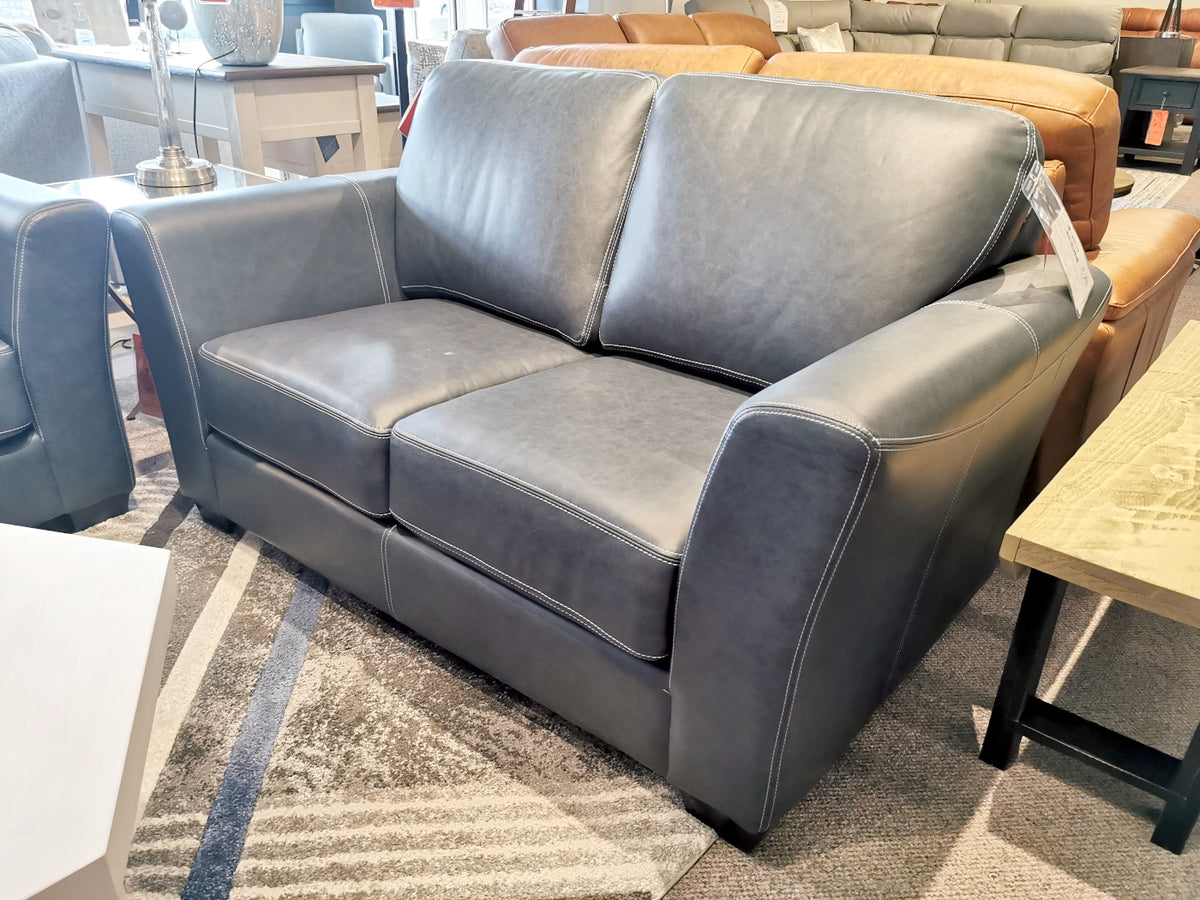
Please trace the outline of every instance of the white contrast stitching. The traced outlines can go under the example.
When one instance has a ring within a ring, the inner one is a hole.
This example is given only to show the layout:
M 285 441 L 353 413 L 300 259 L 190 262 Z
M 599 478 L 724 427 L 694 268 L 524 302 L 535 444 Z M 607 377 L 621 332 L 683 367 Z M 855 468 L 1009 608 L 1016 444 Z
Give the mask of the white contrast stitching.
M 5 356 L 15 354 L 15 349 L 11 346 L 7 346 L 9 347 L 0 348 L 0 356 Z
M 979 300 L 951 299 L 937 301 L 936 305 L 960 305 L 969 306 L 992 310 L 1006 314 L 1019 322 L 1030 336 L 1035 349 L 1035 369 L 1040 360 L 1041 350 L 1039 341 L 1036 333 L 1027 320 L 1012 310 L 1005 307 L 996 306 Z
M 358 183 L 343 175 L 334 176 L 350 185 L 357 193 L 363 206 L 372 246 L 378 270 L 385 304 L 392 302 L 389 288 L 386 281 L 384 264 L 372 212 L 365 192 Z
M 870 493 L 878 467 L 879 457 L 872 454 L 872 447 L 862 436 L 846 428 L 838 428 L 836 423 L 778 410 L 760 411 L 756 414 L 808 419 L 816 424 L 833 427 L 853 437 L 863 445 L 867 454 L 857 487 L 818 583 L 817 592 L 810 603 L 797 642 L 785 687 L 785 693 L 774 747 L 768 773 L 767 791 L 770 795 L 771 815 L 777 795 L 788 733 L 796 695 L 794 685 L 798 686 L 812 633 L 840 560 L 855 530 L 865 504 L 865 496 Z M 765 792 L 762 816 L 760 820 L 760 831 L 769 817 Z M 869 467 L 871 476 L 865 492 L 861 489 Z M 852 525 L 850 516 L 857 508 Z M 851 524 L 850 532 L 846 533 L 846 524 Z M 786 710 L 787 724 L 783 723 Z M 847 540 L 841 540 L 844 533 Z
M 380 549 L 385 590 L 385 601 L 390 615 L 395 619 L 396 615 L 393 604 L 392 599 L 390 580 L 390 568 L 387 553 L 387 540 L 390 533 L 395 530 L 396 526 L 392 526 L 384 530 L 381 539 Z
M 200 355 L 211 362 L 236 374 L 257 382 L 332 418 L 341 423 L 349 426 L 371 439 L 389 439 L 391 429 L 376 429 L 351 417 L 329 405 L 260 373 L 255 372 L 238 364 L 217 356 L 204 345 L 199 350 Z
M 504 315 L 513 317 L 535 326 L 552 331 L 571 343 L 576 343 L 576 339 L 555 327 L 511 310 L 462 292 L 442 286 L 425 284 L 402 285 L 402 289 L 405 293 L 417 290 L 430 290 L 443 292 L 464 300 L 468 300 L 486 307 Z
M 116 211 L 113 215 L 125 215 L 138 222 L 147 239 L 158 272 L 161 277 L 176 328 L 176 337 L 181 344 L 185 366 L 191 385 L 197 426 L 202 448 L 207 453 L 207 431 L 201 408 L 199 397 L 199 387 L 192 344 L 169 271 L 166 266 L 164 257 L 152 228 L 147 220 L 127 209 Z
M 899 664 L 900 657 L 930 574 L 939 548 L 951 515 L 954 510 L 962 489 L 970 472 L 982 441 L 982 437 L 990 420 L 990 415 L 978 429 L 978 433 L 969 458 L 948 505 L 936 539 L 924 569 L 922 578 L 915 595 L 890 668 L 886 684 L 890 684 Z
M 543 592 L 526 584 L 518 579 L 489 564 L 470 553 L 414 525 L 401 517 L 395 516 L 400 523 L 429 542 L 452 554 L 468 559 L 475 565 L 505 582 L 516 590 L 530 594 L 587 629 L 628 653 L 639 658 L 652 661 L 666 658 L 666 654 L 654 656 L 641 653 L 631 648 L 605 631 L 585 616 L 568 606 L 550 597 Z
M 771 382 L 712 364 L 708 364 L 685 358 L 675 356 L 661 352 L 624 344 L 606 343 L 601 335 L 601 343 L 606 349 L 627 350 L 694 366 L 704 369 L 736 377 L 763 387 L 769 387 Z
M 378 519 L 386 517 L 388 512 L 375 512 L 367 509 L 351 501 L 309 473 L 303 472 L 281 461 L 248 443 L 213 426 L 213 430 L 230 441 L 268 460 L 304 481 L 317 485 L 355 509 L 371 517 Z
M 680 555 L 644 541 L 627 530 L 544 489 L 530 484 L 508 473 L 492 468 L 481 462 L 461 456 L 437 445 L 418 439 L 400 431 L 398 427 L 392 431 L 398 440 L 439 456 L 464 468 L 474 471 L 551 506 L 620 541 L 657 562 L 677 567 Z M 607 529 L 602 527 L 600 523 L 607 525 Z
M 0 430 L 0 436 L 8 435 L 28 429 L 32 423 L 32 419 L 16 427 Z
M 633 182 L 638 171 L 657 95 L 657 87 L 651 97 L 645 118 L 642 133 L 623 192 L 623 200 L 612 230 L 587 316 L 580 335 L 577 340 L 581 345 L 585 342 L 595 317 L 600 307 L 601 294 L 606 282 L 606 275 L 610 275 L 618 244 L 618 238 L 622 232 L 631 200 Z

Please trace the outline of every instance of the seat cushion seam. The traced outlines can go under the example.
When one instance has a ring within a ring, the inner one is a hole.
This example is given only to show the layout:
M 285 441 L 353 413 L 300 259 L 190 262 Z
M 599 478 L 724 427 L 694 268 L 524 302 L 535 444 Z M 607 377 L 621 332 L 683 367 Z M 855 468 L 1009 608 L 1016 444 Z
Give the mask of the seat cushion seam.
M 665 658 L 667 654 L 651 655 L 638 652 L 611 635 L 591 620 L 571 607 L 558 601 L 541 591 L 506 573 L 465 550 L 414 525 L 405 519 L 393 513 L 397 521 L 430 543 L 452 554 L 471 561 L 471 563 L 500 579 L 519 592 L 527 592 L 586 629 L 635 657 L 647 660 L 659 660 Z
M 386 439 L 390 437 L 390 429 L 376 429 L 358 420 L 354 419 L 314 398 L 257 372 L 217 356 L 205 346 L 200 347 L 200 354 L 209 361 L 233 373 L 257 382 L 285 396 L 303 403 L 311 408 L 355 429 L 367 437 L 374 439 Z
M 429 290 L 445 292 L 461 299 L 480 304 L 505 316 L 511 316 L 528 324 L 547 329 L 573 344 L 578 344 L 579 341 L 556 327 L 521 314 L 507 308 L 481 299 L 469 294 L 439 285 L 421 284 L 402 285 L 402 290 L 406 292 L 418 290 Z
M 416 438 L 395 429 L 392 434 L 399 440 L 421 450 L 432 453 L 460 466 L 479 473 L 505 486 L 510 487 L 559 510 L 626 544 L 657 562 L 677 567 L 680 556 L 655 545 L 637 543 L 638 539 L 623 528 L 550 492 L 475 460 L 460 455 L 443 447 Z
M 650 350 L 636 346 L 604 342 L 601 336 L 602 345 L 608 349 L 627 350 L 694 366 L 703 369 L 736 377 L 762 387 L 770 386 L 771 382 L 713 364 L 705 363 L 690 359 L 676 356 L 658 351 Z

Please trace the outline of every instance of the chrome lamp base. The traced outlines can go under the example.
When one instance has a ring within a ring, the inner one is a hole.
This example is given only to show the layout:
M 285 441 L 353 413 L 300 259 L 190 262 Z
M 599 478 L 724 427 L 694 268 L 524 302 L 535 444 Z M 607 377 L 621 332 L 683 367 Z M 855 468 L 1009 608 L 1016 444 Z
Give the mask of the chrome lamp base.
M 188 193 L 212 190 L 216 182 L 216 173 L 213 165 L 204 159 L 189 159 L 178 146 L 163 147 L 157 159 L 143 161 L 136 166 L 135 181 L 139 186 L 167 193 Z

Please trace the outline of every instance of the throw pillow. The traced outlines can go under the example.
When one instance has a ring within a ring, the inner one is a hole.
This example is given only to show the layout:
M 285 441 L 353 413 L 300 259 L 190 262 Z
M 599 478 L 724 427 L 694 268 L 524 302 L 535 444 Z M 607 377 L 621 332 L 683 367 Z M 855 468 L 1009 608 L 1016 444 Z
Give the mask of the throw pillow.
M 811 52 L 842 52 L 846 50 L 838 23 L 834 22 L 824 27 L 809 29 L 799 27 L 797 31 L 803 50 Z

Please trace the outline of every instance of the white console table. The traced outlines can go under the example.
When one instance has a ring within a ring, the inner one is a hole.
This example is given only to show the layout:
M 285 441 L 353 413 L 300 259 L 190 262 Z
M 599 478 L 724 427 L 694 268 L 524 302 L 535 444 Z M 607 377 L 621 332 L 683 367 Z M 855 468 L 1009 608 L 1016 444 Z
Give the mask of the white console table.
M 228 143 L 230 165 L 260 174 L 272 154 L 265 144 L 335 135 L 343 150 L 333 158 L 344 172 L 382 168 L 376 109 L 374 76 L 384 71 L 383 64 L 281 54 L 268 66 L 238 67 L 208 63 L 195 79 L 197 110 L 195 124 L 192 120 L 193 81 L 196 68 L 208 58 L 201 53 L 171 55 L 170 66 L 181 132 L 199 135 L 201 155 L 213 162 L 222 162 L 219 143 Z M 108 117 L 151 125 L 156 124 L 156 104 L 148 56 L 139 46 L 127 47 L 61 47 L 54 54 L 73 63 L 96 175 L 114 174 L 102 118 Z
M 123 885 L 147 749 L 175 602 L 176 583 L 168 551 L 0 524 L 0 778 L 0 900 L 113 900 L 124 897 Z

